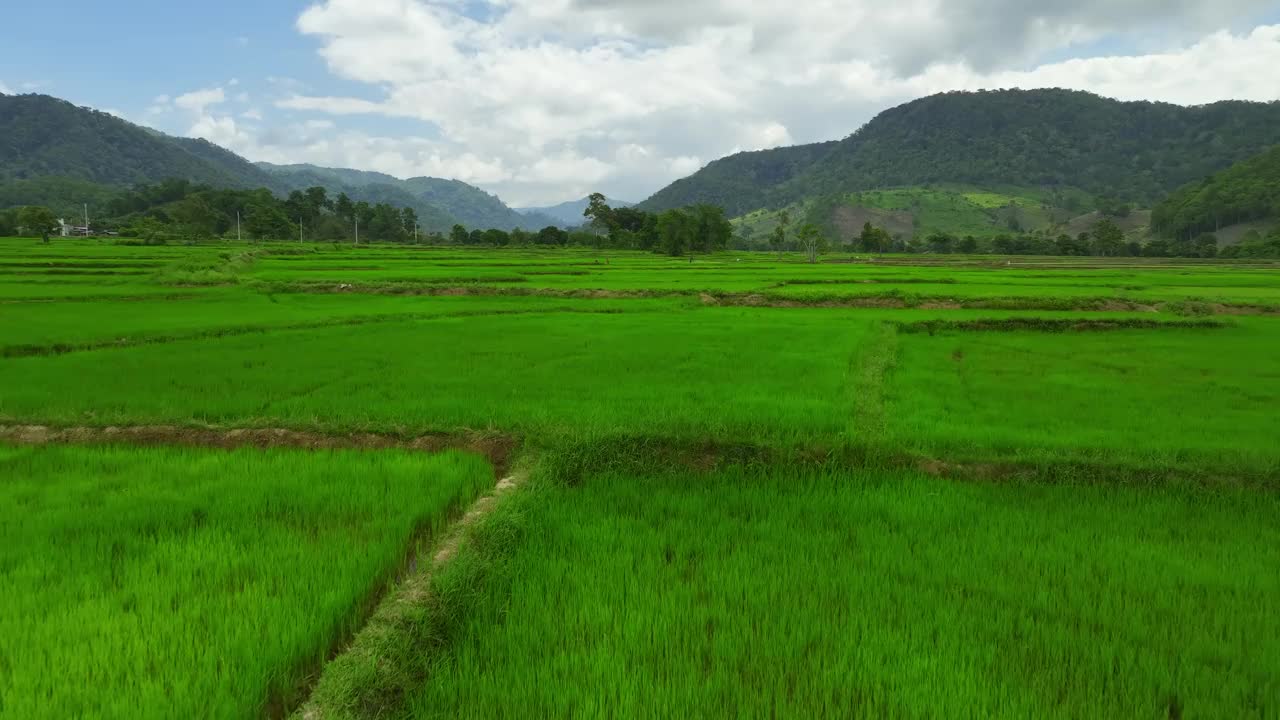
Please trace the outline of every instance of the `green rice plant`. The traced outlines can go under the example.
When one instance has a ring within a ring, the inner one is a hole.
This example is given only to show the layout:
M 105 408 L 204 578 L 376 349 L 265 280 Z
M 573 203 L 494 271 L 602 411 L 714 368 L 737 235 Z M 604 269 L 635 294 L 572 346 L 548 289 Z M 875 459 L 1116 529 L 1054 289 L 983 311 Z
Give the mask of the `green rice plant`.
M 166 285 L 193 286 L 234 284 L 238 282 L 240 273 L 248 269 L 264 251 L 258 250 L 239 252 L 224 252 L 217 255 L 199 255 L 179 260 L 160 270 L 154 277 L 155 282 Z
M 381 707 L 377 717 L 928 717 L 1047 718 L 1112 717 L 1267 717 L 1280 693 L 1280 625 L 1273 604 L 1280 591 L 1278 496 L 1247 491 L 1076 485 L 957 483 L 919 475 L 873 471 L 799 471 L 782 467 L 732 468 L 712 474 L 661 470 L 651 462 L 649 476 L 615 472 L 595 473 L 573 487 L 552 481 L 519 508 L 522 538 L 484 566 L 488 575 L 453 612 L 448 643 L 427 650 L 429 671 L 405 707 Z
M 0 356 L 15 357 L 188 339 L 213 338 L 248 333 L 425 318 L 509 313 L 655 311 L 676 310 L 673 301 L 644 300 L 484 297 L 425 296 L 404 298 L 379 295 L 361 295 L 288 293 L 279 295 L 260 294 L 241 287 L 205 289 L 197 295 L 179 302 L 169 299 L 101 299 L 92 303 L 53 302 L 24 304 L 21 308 L 0 304 Z
M 17 718 L 259 717 L 298 704 L 308 678 L 358 626 L 413 547 L 492 482 L 492 471 L 481 457 L 456 453 L 433 456 L 400 452 L 215 451 L 110 447 L 0 448 L 0 625 L 0 715 Z
M 999 332 L 947 329 L 901 336 L 895 368 L 884 387 L 888 431 L 882 443 L 929 458 L 973 462 L 1009 462 L 1048 466 L 1068 459 L 1118 470 L 1129 465 L 1162 471 L 1214 468 L 1216 473 L 1268 482 L 1280 469 L 1280 429 L 1268 419 L 1280 404 L 1280 325 L 1271 318 L 1237 318 L 1230 326 L 1214 328 L 1181 327 L 1176 333 L 1161 329 L 1114 329 L 1107 332 L 1050 333 L 1008 329 Z
M 898 331 L 907 334 L 927 333 L 931 336 L 943 331 L 974 332 L 1003 332 L 1030 331 L 1056 333 L 1073 332 L 1095 332 L 1115 330 L 1214 329 L 1229 327 L 1227 322 L 1212 320 L 1184 321 L 1161 321 L 1142 318 L 1081 318 L 1007 317 L 1003 318 L 986 318 L 975 320 L 931 320 L 894 323 Z
M 491 429 L 550 442 L 589 435 L 618 434 L 791 444 L 836 441 L 847 424 L 849 361 L 874 321 L 831 311 L 798 313 L 777 309 L 707 308 L 692 312 L 644 312 L 613 314 L 556 313 L 445 318 L 290 330 L 164 343 L 47 357 L 9 358 L 0 377 L 0 422 L 68 424 L 165 424 L 278 427 L 343 432 L 372 430 L 401 434 Z

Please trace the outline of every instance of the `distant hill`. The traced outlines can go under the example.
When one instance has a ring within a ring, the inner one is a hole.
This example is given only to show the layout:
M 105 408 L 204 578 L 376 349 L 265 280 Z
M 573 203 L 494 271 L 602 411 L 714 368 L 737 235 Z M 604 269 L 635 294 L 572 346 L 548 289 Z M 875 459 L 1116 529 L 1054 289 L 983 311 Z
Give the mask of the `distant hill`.
M 425 230 L 446 231 L 458 222 L 470 228 L 535 229 L 554 222 L 544 217 L 527 217 L 506 206 L 496 197 L 460 181 L 424 177 L 404 180 L 380 173 L 302 165 L 279 166 L 253 163 L 228 150 L 201 139 L 172 137 L 105 113 L 44 95 L 0 96 L 0 208 L 23 204 L 49 205 L 59 213 L 72 214 L 86 202 L 101 207 L 122 189 L 177 178 L 217 188 L 240 189 L 266 188 L 280 196 L 312 186 L 323 186 L 333 195 L 344 192 L 356 200 L 415 208 Z
M 1183 186 L 1153 208 L 1152 225 L 1157 232 L 1168 237 L 1189 238 L 1204 232 L 1217 232 L 1223 228 L 1240 224 L 1255 224 L 1259 221 L 1280 221 L 1280 144 L 1200 181 Z
M 836 142 L 821 143 L 734 154 L 713 162 L 690 177 L 676 181 L 640 204 L 641 209 L 654 212 L 705 203 L 723 207 L 728 215 L 735 216 L 757 209 L 780 203 L 781 197 L 776 190 L 809 170 L 837 146 Z
M 555 223 L 547 219 L 535 228 L 536 217 L 527 217 L 504 204 L 498 197 L 461 181 L 426 177 L 419 177 L 403 180 L 383 173 L 346 169 L 326 168 L 307 164 L 285 165 L 258 163 L 258 167 L 286 185 L 290 190 L 322 185 L 330 189 L 331 193 L 345 192 L 354 199 L 375 201 L 370 195 L 378 195 L 378 201 L 417 206 L 424 227 L 433 230 L 448 230 L 457 222 L 471 229 L 496 228 L 510 230 L 515 228 L 536 229 Z
M 1145 102 L 1121 102 L 1074 90 L 1005 90 L 934 95 L 885 111 L 843 141 L 731 155 L 664 189 L 641 204 L 643 209 L 656 210 L 701 202 L 721 204 L 732 217 L 763 208 L 779 208 L 804 199 L 884 188 L 948 183 L 1037 188 L 1074 187 L 1096 196 L 1150 203 L 1178 187 L 1251 156 L 1280 141 L 1280 103 L 1224 102 L 1195 107 Z
M 179 177 L 199 183 L 231 188 L 272 187 L 272 178 L 243 158 L 203 140 L 174 138 L 133 124 L 111 115 L 44 95 L 0 96 L 0 183 L 58 176 L 111 187 L 155 182 L 168 177 Z
M 589 205 L 589 198 L 583 198 L 579 200 L 570 201 L 551 206 L 539 207 L 518 208 L 517 211 L 527 216 L 544 216 L 555 221 L 555 223 L 563 227 L 575 227 L 585 224 L 586 220 L 583 214 Z M 610 198 L 606 198 L 607 203 L 612 207 L 631 207 L 636 204 Z

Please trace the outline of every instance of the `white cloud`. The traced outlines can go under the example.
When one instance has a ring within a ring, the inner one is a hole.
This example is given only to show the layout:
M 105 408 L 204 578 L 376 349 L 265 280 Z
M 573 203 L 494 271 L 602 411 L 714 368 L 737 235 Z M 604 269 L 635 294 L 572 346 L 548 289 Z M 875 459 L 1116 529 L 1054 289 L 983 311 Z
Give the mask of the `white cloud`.
M 1271 100 L 1280 96 L 1271 68 L 1280 67 L 1280 25 L 1233 33 L 1222 29 L 1272 0 L 1084 0 L 1072 4 L 999 0 L 900 0 L 890 5 L 852 0 L 322 0 L 303 11 L 298 30 L 319 40 L 321 57 L 335 76 L 367 86 L 361 97 L 314 94 L 292 77 L 267 77 L 276 106 L 303 118 L 281 126 L 252 108 L 233 118 L 216 107 L 227 99 L 220 87 L 189 93 L 172 102 L 198 117 L 193 130 L 254 159 L 352 166 L 401 176 L 436 175 L 481 184 L 515 204 L 537 204 L 577 197 L 598 189 L 612 196 L 637 199 L 727 153 L 844 137 L 881 109 L 936 91 L 1002 87 L 1072 87 L 1126 99 L 1155 99 L 1192 104 L 1228 98 Z M 421 132 L 394 139 L 350 129 L 367 125 L 366 115 L 421 121 Z M 1108 47 L 1144 47 L 1143 54 L 1049 62 L 1098 39 Z M 328 126 L 314 122 L 316 112 L 335 118 Z
M 203 115 L 208 107 L 223 103 L 226 99 L 225 91 L 220 87 L 190 92 L 176 97 L 173 102 L 176 107 L 197 114 Z
M 189 136 L 203 138 L 218 145 L 232 149 L 250 147 L 255 143 L 254 135 L 249 129 L 241 127 L 234 118 L 227 116 L 221 116 L 201 115 L 189 130 Z
M 486 156 L 504 170 L 495 189 L 519 202 L 553 199 L 587 184 L 600 183 L 613 195 L 639 197 L 710 159 L 740 149 L 753 149 L 845 136 L 881 108 L 924 94 L 957 88 L 1068 86 L 1119 96 L 1202 102 L 1224 97 L 1275 98 L 1279 92 L 1265 69 L 1280 61 L 1275 27 L 1243 35 L 1218 32 L 1195 44 L 1139 58 L 1105 58 L 1025 67 L 1027 59 L 1120 30 L 1147 27 L 1156 13 L 1167 26 L 1190 30 L 1211 26 L 1227 12 L 1263 6 L 1259 1 L 1158 0 L 1094 1 L 1042 7 L 1017 0 L 999 0 L 997 9 L 970 1 L 900 0 L 891 6 L 848 1 L 674 0 L 502 0 L 488 3 L 477 21 L 459 3 L 406 0 L 326 0 L 307 9 L 298 19 L 299 30 L 322 40 L 321 53 L 333 74 L 380 89 L 381 99 L 292 95 L 278 103 L 284 108 L 344 115 L 373 114 L 420 119 L 440 132 L 439 152 Z
M 12 92 L 9 88 L 4 82 L 0 81 L 0 94 L 12 94 Z

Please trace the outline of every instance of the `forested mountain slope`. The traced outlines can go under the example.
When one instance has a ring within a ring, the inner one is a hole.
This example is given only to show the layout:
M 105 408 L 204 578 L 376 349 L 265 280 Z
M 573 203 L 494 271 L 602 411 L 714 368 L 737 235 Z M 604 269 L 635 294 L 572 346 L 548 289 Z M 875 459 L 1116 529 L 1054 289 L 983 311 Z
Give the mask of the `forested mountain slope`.
M 1213 232 L 1233 224 L 1272 219 L 1280 220 L 1280 144 L 1256 156 L 1238 163 L 1201 181 L 1183 186 L 1153 208 L 1152 223 L 1156 231 L 1167 236 L 1187 238 L 1203 232 Z
M 63 177 L 104 185 L 123 187 L 139 183 L 153 183 L 171 177 L 180 177 L 194 182 L 232 188 L 271 187 L 272 178 L 243 158 L 203 140 L 174 138 L 133 124 L 109 114 L 43 95 L 0 96 L 0 183 L 38 178 Z
M 843 141 L 729 156 L 657 193 L 641 206 L 662 207 L 698 202 L 719 202 L 734 216 L 762 207 L 779 207 L 804 198 L 882 188 L 957 182 L 974 186 L 1074 187 L 1098 196 L 1149 203 L 1180 186 L 1249 157 L 1280 141 L 1280 103 L 1222 102 L 1195 107 L 1145 102 L 1121 102 L 1083 92 L 1062 90 L 1005 90 L 977 92 L 955 92 L 931 96 L 885 111 Z M 760 166 L 775 172 L 751 172 Z
M 735 154 L 713 162 L 690 177 L 678 180 L 638 205 L 645 211 L 654 212 L 703 203 L 722 206 L 728 215 L 735 216 L 769 205 L 776 189 L 810 168 L 838 145 L 835 141 Z
M 424 230 L 446 231 L 459 222 L 470 228 L 537 229 L 555 222 L 544 216 L 522 216 L 494 196 L 460 181 L 426 178 L 403 180 L 380 173 L 303 165 L 283 166 L 253 163 L 228 150 L 201 139 L 172 137 L 128 122 L 109 114 L 43 95 L 0 96 L 0 207 L 32 204 L 50 206 L 60 213 L 68 213 L 88 202 L 94 215 L 111 199 L 129 188 L 177 179 L 214 188 L 239 189 L 265 188 L 280 196 L 315 186 L 325 187 L 333 197 L 344 192 L 354 200 L 415 208 Z

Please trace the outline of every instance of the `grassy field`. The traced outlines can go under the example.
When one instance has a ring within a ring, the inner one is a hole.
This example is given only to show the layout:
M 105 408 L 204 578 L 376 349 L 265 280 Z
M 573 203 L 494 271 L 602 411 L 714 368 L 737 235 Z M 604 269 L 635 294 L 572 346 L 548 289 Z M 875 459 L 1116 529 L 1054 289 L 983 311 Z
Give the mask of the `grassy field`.
M 1280 587 L 1279 502 L 1247 492 L 1151 491 L 1124 487 L 1029 484 L 961 484 L 912 474 L 731 468 L 714 474 L 605 472 L 572 486 L 556 484 L 521 507 L 524 538 L 496 572 L 502 591 L 487 595 L 459 631 L 456 646 L 416 696 L 408 717 L 1064 717 L 1265 717 L 1280 692 L 1280 622 L 1273 610 Z
M 0 572 L 6 591 L 0 603 L 0 713 L 7 717 L 261 717 L 273 704 L 294 703 L 304 681 L 361 622 L 376 591 L 390 579 L 419 533 L 440 527 L 448 515 L 493 482 L 484 460 L 464 453 L 430 457 L 400 453 L 222 451 L 124 448 L 0 448 Z
M 315 682 L 322 717 L 862 716 L 905 717 L 1273 717 L 1280 706 L 1280 630 L 1273 621 L 1280 493 L 1280 266 L 1267 263 L 1115 259 L 832 255 L 812 266 L 794 256 L 735 253 L 687 258 L 598 251 L 265 244 L 158 247 L 0 239 L 0 426 L 49 425 L 83 441 L 69 447 L 0 445 L 0 606 L 0 717 L 281 717 L 296 711 Z M 495 438 L 518 448 L 515 465 L 532 478 L 464 536 L 454 558 L 403 606 L 394 630 L 367 651 L 374 663 L 323 661 L 359 627 L 404 561 L 435 550 L 418 539 L 493 482 L 493 469 L 480 456 L 373 449 L 421 438 Z M 161 439 L 227 437 L 251 427 L 300 447 L 264 450 L 135 446 L 110 428 L 147 430 Z M 341 438 L 366 450 L 309 450 L 317 437 Z M 967 198 L 978 208 L 1007 206 L 998 193 Z

